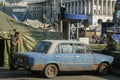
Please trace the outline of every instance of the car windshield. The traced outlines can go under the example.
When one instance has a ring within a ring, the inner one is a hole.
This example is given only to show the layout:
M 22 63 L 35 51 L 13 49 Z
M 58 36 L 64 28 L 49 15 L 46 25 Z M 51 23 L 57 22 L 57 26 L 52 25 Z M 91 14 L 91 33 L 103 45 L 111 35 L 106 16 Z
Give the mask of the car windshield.
M 47 53 L 51 45 L 51 43 L 49 42 L 42 41 L 40 42 L 36 45 L 36 46 L 33 51 L 36 52 Z

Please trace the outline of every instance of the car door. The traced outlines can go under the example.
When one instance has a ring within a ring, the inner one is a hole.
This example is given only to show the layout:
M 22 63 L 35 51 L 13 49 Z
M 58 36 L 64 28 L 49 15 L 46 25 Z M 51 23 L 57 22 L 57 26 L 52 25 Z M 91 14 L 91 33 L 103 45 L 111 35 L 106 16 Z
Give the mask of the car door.
M 78 71 L 78 69 L 81 70 L 89 70 L 93 69 L 94 60 L 94 56 L 93 55 L 89 49 L 89 47 L 87 45 L 83 44 L 74 44 L 75 52 L 75 66 Z
M 58 62 L 60 65 L 62 69 L 71 70 L 73 70 L 75 68 L 74 65 L 74 57 L 73 48 L 73 44 L 71 43 L 60 43 L 56 48 L 55 52 L 55 56 L 56 62 Z

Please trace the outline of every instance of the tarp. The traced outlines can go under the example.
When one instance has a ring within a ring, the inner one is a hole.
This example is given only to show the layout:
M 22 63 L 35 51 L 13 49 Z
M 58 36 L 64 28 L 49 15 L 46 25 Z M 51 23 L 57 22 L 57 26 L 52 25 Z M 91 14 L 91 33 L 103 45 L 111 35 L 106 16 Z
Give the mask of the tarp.
M 19 31 L 21 35 L 20 37 L 20 41 L 18 45 L 18 52 L 31 51 L 34 47 L 38 41 L 45 39 L 61 39 L 61 37 L 60 33 L 54 32 L 48 32 L 40 29 L 32 28 L 32 27 L 16 21 L 14 19 L 0 11 L 0 39 L 4 40 L 4 53 L 1 53 L 0 51 L 0 54 L 4 54 L 4 66 L 8 66 L 9 64 L 10 47 L 10 37 L 14 29 L 18 29 L 16 30 Z
M 34 20 L 28 19 L 26 20 L 22 23 L 29 25 L 30 25 L 35 28 L 44 28 L 45 26 L 45 24 L 36 19 Z

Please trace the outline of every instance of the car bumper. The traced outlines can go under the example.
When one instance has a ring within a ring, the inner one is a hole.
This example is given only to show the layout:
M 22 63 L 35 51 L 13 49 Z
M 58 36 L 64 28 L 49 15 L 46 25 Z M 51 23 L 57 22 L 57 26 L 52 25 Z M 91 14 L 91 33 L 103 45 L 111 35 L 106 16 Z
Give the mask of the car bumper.
M 21 68 L 24 68 L 28 70 L 33 70 L 38 71 L 36 70 L 42 71 L 44 69 L 45 65 L 46 64 L 37 64 L 33 66 L 31 66 L 24 64 L 20 63 L 22 64 L 18 63 L 15 63 L 15 66 L 17 66 Z

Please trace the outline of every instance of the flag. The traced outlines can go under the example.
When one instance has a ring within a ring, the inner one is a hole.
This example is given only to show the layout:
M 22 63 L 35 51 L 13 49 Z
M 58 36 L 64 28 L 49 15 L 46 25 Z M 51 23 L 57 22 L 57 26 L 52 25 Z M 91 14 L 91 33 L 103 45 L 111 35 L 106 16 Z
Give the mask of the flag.
M 47 16 L 44 14 L 43 15 L 43 19 L 46 20 L 47 20 Z
M 14 14 L 12 14 L 13 18 L 17 20 L 18 21 L 20 21 L 20 19 Z

